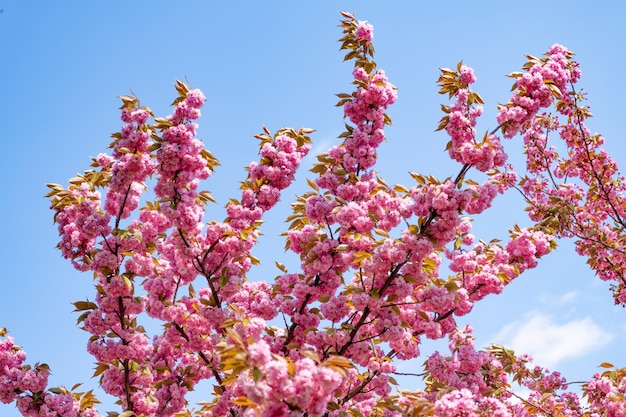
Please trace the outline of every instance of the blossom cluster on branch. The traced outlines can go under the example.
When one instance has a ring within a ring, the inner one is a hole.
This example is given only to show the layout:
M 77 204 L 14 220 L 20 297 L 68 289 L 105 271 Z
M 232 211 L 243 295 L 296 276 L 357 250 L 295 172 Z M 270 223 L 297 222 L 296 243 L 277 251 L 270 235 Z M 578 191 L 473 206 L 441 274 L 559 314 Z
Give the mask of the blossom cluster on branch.
M 412 172 L 413 186 L 389 185 L 376 172 L 377 148 L 386 138 L 385 127 L 392 122 L 386 110 L 397 100 L 397 90 L 374 60 L 373 27 L 343 12 L 341 44 L 346 61 L 353 61 L 353 92 L 337 94 L 346 122 L 340 144 L 317 156 L 307 192 L 295 199 L 285 234 L 286 248 L 300 257 L 298 272 L 276 263 L 282 273 L 272 282 L 246 280 L 249 270 L 260 261 L 250 253 L 258 239 L 264 214 L 275 206 L 310 149 L 312 128 L 284 129 L 259 133 L 259 160 L 249 163 L 240 196 L 227 202 L 225 220 L 205 222 L 205 206 L 214 198 L 200 187 L 220 164 L 196 136 L 205 94 L 178 81 L 173 114 L 159 119 L 135 97 L 121 96 L 122 129 L 113 135 L 112 152 L 93 157 L 92 169 L 70 180 L 68 188 L 51 183 L 49 195 L 59 232 L 61 253 L 80 271 L 92 271 L 96 293 L 94 300 L 75 302 L 79 325 L 89 334 L 88 350 L 94 357 L 101 390 L 116 398 L 121 410 L 111 416 L 408 416 L 625 416 L 626 372 L 609 364 L 583 386 L 584 403 L 560 374 L 534 365 L 531 359 L 499 346 L 476 350 L 471 327 L 458 328 L 456 321 L 486 296 L 503 292 L 504 287 L 554 249 L 558 238 L 575 237 L 577 249 L 602 279 L 613 282 L 615 302 L 626 306 L 624 181 L 615 164 L 601 147 L 603 137 L 590 134 L 583 121 L 591 114 L 582 104 L 583 95 L 574 88 L 581 74 L 570 50 L 555 44 L 543 58 L 530 57 L 522 72 L 510 74 L 516 81 L 511 99 L 499 109 L 496 129 L 478 136 L 476 128 L 484 102 L 472 86 L 476 79 L 472 67 L 441 68 L 440 91 L 451 99 L 437 128 L 448 135 L 447 154 L 461 165 L 457 174 L 444 179 Z M 98 415 L 94 393 L 47 387 L 48 365 L 25 365 L 25 352 L 0 328 L 0 402 L 15 403 L 24 416 L 92 417 Z M 477 240 L 472 233 L 471 217 L 487 211 L 495 198 L 514 188 L 527 200 L 532 227 L 512 226 L 508 242 Z M 421 342 L 425 339 L 449 339 L 449 353 L 432 353 L 423 364 L 423 390 L 394 390 L 399 361 L 419 358 Z M 500 138 L 523 137 L 528 172 L 520 179 L 509 163 Z M 203 380 L 213 380 L 214 390 L 196 409 L 185 398 Z M 151 336 L 142 324 L 149 319 L 163 323 L 163 332 Z M 547 144 L 550 133 L 561 138 L 565 153 Z M 526 398 L 516 394 L 516 385 L 530 392 Z M 480 172 L 482 183 L 468 177 L 473 170 Z

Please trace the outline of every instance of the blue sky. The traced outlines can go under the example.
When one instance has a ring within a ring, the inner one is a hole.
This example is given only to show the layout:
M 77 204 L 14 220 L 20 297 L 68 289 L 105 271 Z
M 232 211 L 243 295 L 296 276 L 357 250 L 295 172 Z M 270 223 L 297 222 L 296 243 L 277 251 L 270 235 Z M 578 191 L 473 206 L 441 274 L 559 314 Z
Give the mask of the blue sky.
M 90 157 L 107 150 L 109 135 L 120 128 L 117 96 L 133 92 L 159 115 L 167 115 L 174 96 L 173 82 L 180 78 L 203 90 L 207 98 L 198 134 L 223 164 L 206 185 L 220 202 L 209 209 L 208 216 L 223 219 L 223 206 L 244 176 L 243 167 L 256 158 L 256 140 L 251 137 L 267 125 L 272 131 L 284 126 L 315 128 L 314 151 L 323 151 L 335 144 L 344 124 L 334 93 L 350 92 L 350 69 L 337 49 L 339 10 L 348 10 L 375 26 L 376 60 L 399 90 L 399 99 L 389 112 L 394 122 L 380 150 L 377 172 L 390 183 L 411 184 L 408 170 L 444 178 L 456 174 L 459 167 L 445 159 L 446 136 L 434 131 L 441 116 L 436 81 L 439 67 L 452 67 L 460 60 L 474 68 L 479 81 L 474 86 L 487 103 L 478 131 L 494 128 L 497 103 L 507 101 L 512 81 L 504 76 L 524 64 L 524 54 L 542 55 L 554 42 L 563 44 L 575 52 L 583 70 L 582 82 L 595 116 L 589 123 L 591 130 L 601 132 L 607 139 L 606 147 L 621 165 L 626 164 L 626 150 L 622 138 L 626 30 L 623 23 L 626 7 L 622 1 L 566 2 L 530 1 L 421 2 L 319 1 L 195 1 L 175 2 L 156 1 L 110 2 L 0 0 L 1 101 L 2 184 L 0 212 L 5 230 L 0 249 L 3 272 L 0 284 L 0 322 L 26 350 L 30 362 L 47 362 L 52 368 L 51 384 L 71 386 L 81 381 L 93 389 L 92 360 L 85 350 L 88 335 L 76 327 L 71 302 L 93 297 L 90 275 L 75 272 L 55 248 L 57 235 L 47 203 L 45 182 L 63 183 L 89 166 Z M 625 311 L 614 306 L 606 284 L 598 281 L 566 241 L 538 267 L 511 284 L 502 295 L 486 299 L 458 323 L 471 322 L 481 345 L 497 342 L 530 352 L 540 362 L 560 371 L 570 380 L 588 379 L 604 360 L 626 367 L 623 349 L 626 339 Z M 281 233 L 292 197 L 304 187 L 289 188 L 263 228 L 265 234 L 256 252 L 266 267 L 252 273 L 250 279 L 272 279 L 274 259 L 294 266 L 293 259 L 282 253 Z M 511 194 L 475 221 L 475 235 L 486 240 L 504 236 L 513 223 L 527 224 L 520 200 Z M 504 145 L 513 162 L 520 161 L 521 140 L 517 137 Z M 18 416 L 12 406 L 0 405 L 1 416 Z M 297 177 L 303 184 L 310 157 Z M 404 388 L 416 388 L 420 381 L 407 380 Z M 424 352 L 437 348 L 436 344 L 424 346 Z

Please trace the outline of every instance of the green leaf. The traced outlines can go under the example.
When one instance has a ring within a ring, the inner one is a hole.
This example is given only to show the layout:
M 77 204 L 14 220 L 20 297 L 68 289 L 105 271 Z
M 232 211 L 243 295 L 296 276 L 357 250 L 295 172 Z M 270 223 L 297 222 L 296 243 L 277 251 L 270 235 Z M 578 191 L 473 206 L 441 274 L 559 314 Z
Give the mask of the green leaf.
M 254 367 L 252 371 L 252 377 L 254 382 L 258 382 L 262 377 L 263 376 L 262 372 L 259 368 L 255 367 Z

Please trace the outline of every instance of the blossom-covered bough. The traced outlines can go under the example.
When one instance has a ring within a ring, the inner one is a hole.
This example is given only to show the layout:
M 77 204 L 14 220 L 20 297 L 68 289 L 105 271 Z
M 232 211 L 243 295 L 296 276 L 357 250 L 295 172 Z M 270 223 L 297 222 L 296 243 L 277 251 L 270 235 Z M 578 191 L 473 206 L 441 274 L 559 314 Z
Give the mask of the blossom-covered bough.
M 606 372 L 596 375 L 583 386 L 584 403 L 559 374 L 533 365 L 530 359 L 498 345 L 476 351 L 471 327 L 457 328 L 455 318 L 469 313 L 475 302 L 496 293 L 556 247 L 556 238 L 571 237 L 599 277 L 613 283 L 615 303 L 626 305 L 624 181 L 610 157 L 600 147 L 603 137 L 591 134 L 583 123 L 590 114 L 575 86 L 581 74 L 571 52 L 557 44 L 542 58 L 530 57 L 522 72 L 510 74 L 515 80 L 513 97 L 499 109 L 496 128 L 480 137 L 475 129 L 484 101 L 470 86 L 476 80 L 472 69 L 460 63 L 455 69 L 442 69 L 438 84 L 451 100 L 438 127 L 449 135 L 448 155 L 460 164 L 459 172 L 444 180 L 411 172 L 413 186 L 389 185 L 373 171 L 389 119 L 386 110 L 397 98 L 397 91 L 374 61 L 373 27 L 343 12 L 341 48 L 353 64 L 354 92 L 337 95 L 347 121 L 342 143 L 317 157 L 308 191 L 295 200 L 286 235 L 286 248 L 299 255 L 302 266 L 294 273 L 277 263 L 281 273 L 273 282 L 248 282 L 245 275 L 259 261 L 251 254 L 264 214 L 276 204 L 310 148 L 312 130 L 284 128 L 272 134 L 266 127 L 258 136 L 260 161 L 249 164 L 240 197 L 226 203 L 227 219 L 204 223 L 205 205 L 214 199 L 199 187 L 219 163 L 195 136 L 205 96 L 179 81 L 172 115 L 159 119 L 135 97 L 121 96 L 123 128 L 113 136 L 112 152 L 94 157 L 92 169 L 71 180 L 68 188 L 51 183 L 49 195 L 61 238 L 59 250 L 78 270 L 94 274 L 96 294 L 94 300 L 75 302 L 79 323 L 90 335 L 88 349 L 96 361 L 96 373 L 102 390 L 118 399 L 119 416 L 428 416 L 625 416 L 626 371 L 605 363 Z M 25 352 L 0 328 L 0 401 L 15 404 L 24 416 L 98 417 L 94 393 L 64 388 L 47 388 L 48 365 L 25 365 Z M 470 216 L 485 212 L 496 197 L 513 187 L 526 198 L 534 227 L 513 227 L 507 243 L 474 241 Z M 416 391 L 394 390 L 397 361 L 419 358 L 422 339 L 449 338 L 449 354 L 433 353 L 423 364 L 424 389 Z M 500 139 L 523 136 L 527 174 L 520 179 L 509 164 Z M 214 387 L 203 404 L 188 404 L 186 396 L 201 380 L 211 380 Z M 163 324 L 161 333 L 150 336 L 141 323 L 157 320 Z M 555 136 L 561 139 L 561 153 L 547 141 Z M 514 390 L 519 385 L 531 393 L 522 398 Z M 470 178 L 473 171 L 481 171 L 482 184 Z

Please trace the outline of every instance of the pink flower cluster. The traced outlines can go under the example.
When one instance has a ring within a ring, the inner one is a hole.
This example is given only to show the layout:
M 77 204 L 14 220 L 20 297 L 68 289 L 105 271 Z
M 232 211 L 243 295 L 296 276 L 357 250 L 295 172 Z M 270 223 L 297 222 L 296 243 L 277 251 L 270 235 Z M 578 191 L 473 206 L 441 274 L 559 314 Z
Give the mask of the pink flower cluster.
M 202 205 L 196 203 L 197 189 L 200 180 L 208 178 L 211 172 L 206 160 L 202 154 L 204 147 L 201 141 L 195 138 L 198 125 L 193 121 L 200 117 L 200 109 L 206 99 L 200 90 L 185 91 L 182 100 L 178 101 L 174 113 L 167 118 L 171 124 L 163 129 L 161 145 L 156 154 L 158 165 L 158 179 L 154 190 L 157 197 L 162 199 L 161 209 L 164 215 L 172 221 L 175 226 L 185 232 L 198 233 L 197 229 L 202 220 L 204 212 Z
M 590 403 L 590 416 L 597 417 L 601 416 L 618 417 L 622 417 L 626 416 L 626 404 L 623 399 L 626 394 L 626 378 L 623 374 L 617 373 L 618 378 L 610 378 L 605 375 L 596 374 L 591 381 L 586 384 L 584 388 L 585 393 Z
M 555 146 L 548 146 L 548 135 L 546 132 L 556 129 L 559 124 L 545 113 L 534 118 L 529 127 L 523 131 L 526 157 L 526 168 L 529 173 L 534 174 L 538 174 L 552 169 L 551 164 L 558 156 Z M 563 177 L 561 173 L 558 177 Z
M 487 416 L 510 417 L 514 415 L 511 411 L 511 404 L 507 400 L 512 396 L 508 391 L 496 388 L 508 386 L 508 379 L 502 363 L 493 355 L 488 352 L 475 350 L 471 327 L 467 326 L 450 334 L 449 346 L 451 355 L 446 357 L 437 352 L 430 356 L 426 363 L 426 368 L 430 371 L 427 381 L 429 387 L 426 394 L 434 404 L 434 409 L 438 416 Z M 488 391 L 495 392 L 495 395 L 485 395 Z
M 498 137 L 493 134 L 488 135 L 481 141 L 477 141 L 475 128 L 478 117 L 482 114 L 483 108 L 474 104 L 474 94 L 468 86 L 476 81 L 472 68 L 462 65 L 459 72 L 459 82 L 464 88 L 458 89 L 454 95 L 455 101 L 448 109 L 448 120 L 446 131 L 451 139 L 448 151 L 451 158 L 461 163 L 475 167 L 480 171 L 485 172 L 495 167 L 500 167 L 505 164 L 507 157 Z
M 499 190 L 490 180 L 480 185 L 470 185 L 464 189 L 459 189 L 453 181 L 447 179 L 444 183 L 420 185 L 413 187 L 410 191 L 410 196 L 413 201 L 404 207 L 417 217 L 427 217 L 436 212 L 436 221 L 432 222 L 428 230 L 429 235 L 437 241 L 438 245 L 442 246 L 454 240 L 457 228 L 462 222 L 461 214 L 465 212 L 469 214 L 479 214 L 490 207 Z
M 426 364 L 431 376 L 435 379 L 459 390 L 466 390 L 473 395 L 479 395 L 488 387 L 482 373 L 483 368 L 491 359 L 487 352 L 475 350 L 471 327 L 467 326 L 465 328 L 457 330 L 450 334 L 450 340 L 449 345 L 451 353 L 451 357 L 444 357 L 437 351 L 429 357 Z
M 243 197 L 244 205 L 253 207 L 257 206 L 264 211 L 268 210 L 278 202 L 280 191 L 289 186 L 294 179 L 294 175 L 302 160 L 308 153 L 311 144 L 305 143 L 299 146 L 295 138 L 283 134 L 276 137 L 273 141 L 264 143 L 260 148 L 261 163 L 251 162 L 248 168 L 250 182 L 263 182 L 258 190 L 245 191 Z
M 95 417 L 99 416 L 96 409 L 92 407 L 84 407 L 68 393 L 55 393 L 46 391 L 50 372 L 47 366 L 36 364 L 34 368 L 24 364 L 27 355 L 20 347 L 15 345 L 12 336 L 0 340 L 0 402 L 7 404 L 14 402 L 22 415 L 28 417 L 78 417 L 80 412 L 80 417 Z
M 383 129 L 385 122 L 385 111 L 387 107 L 394 103 L 397 98 L 396 88 L 388 82 L 385 72 L 380 70 L 368 77 L 361 72 L 355 74 L 355 79 L 359 80 L 365 77 L 365 86 L 358 88 L 352 99 L 344 104 L 344 113 L 355 125 L 351 135 L 347 137 L 342 146 L 331 149 L 328 154 L 341 163 L 344 169 L 349 172 L 356 172 L 368 170 L 373 166 L 376 160 L 376 148 L 385 138 Z
M 584 410 L 576 393 L 568 391 L 569 386 L 565 378 L 558 372 L 552 372 L 539 366 L 532 366 L 532 358 L 524 354 L 515 357 L 510 351 L 505 355 L 500 357 L 508 373 L 513 376 L 513 380 L 530 390 L 525 403 L 539 410 L 548 415 L 560 414 L 568 416 L 576 416 L 589 415 Z M 525 415 L 529 415 L 527 410 L 520 409 L 520 405 L 512 403 L 511 408 L 517 413 L 521 411 Z M 489 353 L 494 354 L 493 350 Z
M 210 358 L 227 319 L 232 320 L 234 315 L 221 309 L 221 305 L 227 303 L 246 318 L 248 325 L 237 329 L 248 337 L 259 337 L 265 326 L 264 319 L 272 319 L 277 314 L 278 299 L 269 298 L 269 286 L 264 283 L 245 283 L 244 278 L 251 265 L 249 254 L 259 235 L 257 228 L 264 213 L 278 202 L 280 191 L 289 186 L 300 163 L 311 147 L 307 139 L 298 132 L 285 131 L 260 145 L 261 163 L 252 162 L 248 168 L 248 179 L 242 183 L 242 197 L 240 202 L 231 201 L 227 206 L 228 217 L 225 222 L 210 222 L 204 234 L 186 232 L 184 240 L 176 229 L 166 240 L 157 243 L 162 267 L 154 269 L 144 287 L 149 292 L 148 311 L 151 316 L 176 324 L 156 340 L 154 363 L 170 372 L 157 377 L 156 381 L 170 381 L 154 394 L 165 408 L 160 411 L 169 415 L 183 409 L 185 391 L 198 381 L 212 375 L 211 370 L 217 363 L 200 363 L 193 352 L 204 352 Z M 179 302 L 172 304 L 177 288 L 194 280 L 198 273 L 203 274 L 212 285 L 198 289 L 198 296 L 182 297 Z M 187 359 L 182 362 L 171 359 L 181 356 Z M 223 277 L 218 281 L 215 277 Z
M 22 365 L 26 358 L 25 352 L 15 345 L 12 337 L 8 336 L 4 340 L 0 340 L 0 402 L 7 404 L 13 402 L 20 393 L 27 391 L 36 392 L 40 392 L 45 390 L 49 373 L 48 369 L 42 368 L 32 370 Z
M 328 402 L 334 400 L 333 394 L 343 381 L 342 375 L 329 367 L 316 363 L 312 358 L 304 357 L 293 360 L 270 356 L 270 347 L 262 342 L 256 342 L 249 347 L 248 362 L 257 371 L 243 374 L 238 379 L 239 388 L 256 406 L 248 409 L 243 416 L 290 416 L 295 412 L 313 415 L 321 415 L 325 413 Z M 255 377 L 254 372 L 260 373 L 261 377 Z M 290 361 L 292 366 L 290 371 Z
M 592 114 L 582 103 L 584 96 L 573 87 L 580 77 L 580 72 L 577 62 L 570 60 L 573 54 L 560 45 L 554 45 L 548 53 L 548 58 L 540 60 L 531 58 L 529 71 L 518 78 L 518 91 L 501 113 L 504 130 L 508 136 L 521 131 L 524 139 L 528 175 L 522 179 L 517 187 L 529 201 L 529 217 L 549 232 L 560 237 L 576 237 L 577 253 L 590 259 L 589 263 L 601 279 L 614 282 L 612 288 L 616 304 L 626 304 L 626 269 L 625 244 L 620 236 L 626 217 L 624 194 L 626 187 L 624 177 L 619 173 L 617 164 L 601 147 L 605 140 L 600 134 L 592 134 L 583 121 Z M 539 114 L 538 109 L 553 103 L 553 98 L 557 99 L 555 115 L 547 112 Z M 563 141 L 560 145 L 549 142 L 550 134 L 556 134 Z
M 153 347 L 144 333 L 140 330 L 130 326 L 131 322 L 136 319 L 136 315 L 143 311 L 142 299 L 136 300 L 122 279 L 113 279 L 120 291 L 116 293 L 110 286 L 102 287 L 104 292 L 97 297 L 98 308 L 90 311 L 84 322 L 84 329 L 93 334 L 89 341 L 87 350 L 92 354 L 101 368 L 106 365 L 102 372 L 100 384 L 104 392 L 122 399 L 124 406 L 151 415 L 157 407 L 156 403 L 149 404 L 145 399 L 152 393 L 151 385 L 154 377 L 145 363 L 153 351 Z M 128 396 L 126 382 L 132 380 L 134 389 L 132 395 Z M 101 283 L 107 282 L 106 278 L 100 278 Z
M 535 194 L 539 201 L 543 197 L 545 204 L 529 214 L 542 218 L 551 217 L 559 222 L 558 232 L 565 236 L 576 236 L 577 253 L 594 261 L 588 262 L 602 280 L 613 281 L 613 293 L 616 304 L 626 305 L 626 258 L 625 253 L 626 243 L 623 238 L 623 228 L 626 223 L 626 179 L 619 173 L 617 164 L 604 149 L 599 148 L 603 141 L 601 136 L 592 134 L 580 120 L 577 124 L 569 123 L 572 118 L 568 116 L 568 124 L 561 127 L 559 134 L 566 143 L 570 157 L 559 161 L 555 171 L 562 174 L 561 183 Z M 579 178 L 580 184 L 565 183 L 571 178 Z
M 281 311 L 293 319 L 285 341 L 316 346 L 321 352 L 329 345 L 355 363 L 376 372 L 370 383 L 382 396 L 389 385 L 375 358 L 384 355 L 383 351 L 355 341 L 372 339 L 388 343 L 395 357 L 405 360 L 419 356 L 420 335 L 435 339 L 452 333 L 456 327 L 453 314 L 462 315 L 471 311 L 473 303 L 489 294 L 500 293 L 505 285 L 525 269 L 536 265 L 536 259 L 550 251 L 551 237 L 540 231 L 517 231 L 507 247 L 479 244 L 471 251 L 448 251 L 452 269 L 462 277 L 450 288 L 430 284 L 430 276 L 437 276 L 440 259 L 436 253 L 458 237 L 463 245 L 471 245 L 470 223 L 461 217 L 461 213 L 478 214 L 488 208 L 497 194 L 510 186 L 514 174 L 495 175 L 482 185 L 470 184 L 463 190 L 454 181 L 421 183 L 410 190 L 404 199 L 384 186 L 369 172 L 360 171 L 371 166 L 353 154 L 367 147 L 372 136 L 369 127 L 378 105 L 366 105 L 355 98 L 363 98 L 369 75 L 358 65 L 353 72 L 358 85 L 357 94 L 344 105 L 345 113 L 357 127 L 347 133 L 343 145 L 332 148 L 327 155 L 318 158 L 325 168 L 315 169 L 320 175 L 315 184 L 328 192 L 307 194 L 302 207 L 308 222 L 287 232 L 290 249 L 301 255 L 304 275 L 288 274 L 278 278 L 277 287 L 282 298 Z M 506 157 L 497 138 L 491 134 L 478 144 L 475 140 L 474 124 L 481 111 L 473 105 L 469 89 L 460 89 L 456 95 L 458 103 L 452 106 L 448 130 L 458 151 L 450 154 L 461 162 L 485 171 L 504 165 Z M 462 350 L 463 374 L 471 367 L 476 386 L 487 389 L 479 368 L 491 359 L 485 353 L 477 353 L 465 346 Z M 402 233 L 402 240 L 384 239 L 377 242 L 373 236 L 374 231 L 390 231 L 403 220 L 413 216 L 429 221 L 422 230 L 409 229 Z M 334 323 L 349 323 L 347 330 L 333 326 L 324 334 L 304 330 L 322 326 L 323 320 Z M 485 412 L 503 410 L 502 403 L 486 400 L 477 406 Z M 458 79 L 468 84 L 475 80 L 471 68 L 463 66 Z M 350 282 L 343 289 L 339 277 L 358 267 Z M 434 270 L 425 272 L 422 266 L 426 258 Z M 374 136 L 376 146 L 384 136 L 382 130 Z M 367 404 L 368 398 L 359 395 L 358 404 Z M 320 300 L 319 314 L 310 304 Z M 482 389 L 474 388 L 474 395 L 479 396 Z M 337 225 L 330 234 L 324 229 Z M 471 354 L 477 355 L 471 364 Z
M 151 132 L 147 127 L 146 123 L 149 117 L 149 112 L 144 108 L 139 108 L 137 104 L 131 108 L 125 107 L 122 111 L 122 119 L 125 123 L 113 144 L 112 158 L 102 154 L 98 156 L 97 161 L 102 168 L 110 171 L 111 179 L 107 190 L 104 208 L 105 212 L 112 217 L 127 218 L 138 207 L 140 195 L 145 189 L 145 180 L 154 173 L 156 165 L 152 158 L 149 148 L 152 143 L 150 136 Z
M 549 253 L 553 245 L 553 237 L 540 231 L 534 231 L 526 229 L 517 229 L 512 232 L 511 240 L 507 243 L 505 248 L 494 244 L 488 245 L 482 242 L 474 246 L 471 250 L 463 251 L 446 251 L 446 255 L 451 261 L 449 269 L 457 273 L 461 280 L 463 289 L 467 291 L 471 300 L 475 302 L 490 294 L 500 294 L 506 284 L 517 277 L 526 269 L 534 268 L 537 264 L 537 259 Z
M 365 21 L 358 21 L 355 31 L 355 35 L 357 40 L 362 41 L 370 44 L 373 40 L 373 26 Z
M 478 416 L 478 408 L 473 394 L 469 390 L 464 388 L 465 389 L 456 390 L 444 395 L 435 402 L 435 412 L 438 417 Z
M 109 225 L 110 216 L 102 212 L 100 206 L 100 192 L 93 190 L 87 183 L 83 183 L 78 186 L 72 187 L 67 191 L 73 203 L 67 205 L 57 213 L 56 219 L 61 240 L 58 245 L 65 259 L 70 259 L 75 267 L 82 271 L 90 269 L 91 253 L 96 247 L 97 238 L 110 234 L 111 229 Z
M 560 45 L 553 45 L 548 52 L 548 58 L 544 60 L 537 60 L 528 71 L 520 75 L 516 82 L 517 92 L 511 99 L 500 111 L 497 116 L 497 121 L 502 127 L 504 137 L 511 138 L 533 119 L 540 109 L 550 106 L 554 96 L 567 100 L 568 83 L 576 81 L 580 73 L 570 71 L 569 52 L 566 48 Z
M 583 415 L 583 409 L 576 394 L 571 392 L 565 391 L 568 387 L 567 381 L 557 372 L 551 372 L 538 366 L 532 366 L 532 360 L 526 355 L 515 356 L 512 351 L 494 345 L 486 351 L 475 351 L 471 337 L 471 329 L 467 327 L 451 334 L 449 347 L 452 355 L 444 357 L 437 352 L 428 359 L 426 366 L 429 371 L 425 395 L 433 401 L 435 411 L 440 415 L 462 415 L 507 417 L 536 415 L 538 409 L 542 415 L 562 415 L 579 417 Z M 600 392 L 616 392 L 614 381 L 597 376 L 598 385 L 590 383 L 591 392 L 587 394 L 591 399 Z M 611 400 L 605 402 L 604 397 L 584 414 L 593 416 L 610 415 L 606 413 L 610 406 L 614 406 L 620 402 L 609 403 L 616 397 L 610 396 Z M 510 387 L 510 377 L 516 383 L 526 388 L 530 391 L 520 404 L 521 397 L 517 396 Z
M 514 232 L 513 237 L 506 245 L 507 252 L 521 273 L 526 269 L 533 268 L 537 265 L 536 259 L 541 257 L 550 252 L 553 236 L 547 234 L 541 231 L 533 231 L 526 229 Z
M 271 286 L 265 282 L 246 282 L 242 284 L 241 289 L 230 297 L 229 301 L 243 312 L 246 317 L 260 318 L 266 320 L 271 320 L 276 316 L 279 305 L 279 298 L 271 298 Z
M 395 87 L 389 83 L 383 71 L 377 71 L 371 75 L 362 67 L 356 66 L 353 73 L 358 89 L 344 105 L 344 113 L 355 125 L 349 132 L 341 146 L 333 147 L 328 153 L 329 165 L 315 182 L 319 188 L 330 190 L 330 195 L 309 194 L 304 202 L 303 210 L 312 224 L 290 230 L 288 236 L 290 249 L 303 257 L 302 267 L 307 279 L 290 273 L 278 278 L 276 285 L 282 298 L 281 311 L 292 318 L 293 325 L 286 336 L 285 343 L 291 342 L 311 344 L 318 347 L 320 351 L 329 345 L 343 346 L 344 353 L 357 363 L 368 364 L 370 356 L 367 345 L 353 346 L 349 332 L 337 331 L 327 335 L 304 331 L 320 325 L 320 316 L 307 306 L 323 297 L 333 295 L 320 306 L 325 318 L 337 322 L 344 320 L 352 313 L 356 322 L 359 318 L 353 314 L 363 306 L 348 308 L 346 304 L 348 298 L 342 294 L 335 294 L 342 284 L 341 275 L 352 267 L 355 261 L 355 252 L 371 252 L 373 240 L 368 236 L 375 226 L 388 231 L 401 222 L 400 201 L 395 194 L 378 186 L 376 179 L 370 169 L 376 161 L 376 149 L 384 139 L 385 109 L 397 99 Z M 371 26 L 361 21 L 352 32 L 357 41 L 370 42 L 372 37 Z M 324 227 L 336 224 L 340 227 L 337 232 L 341 239 L 329 238 L 323 231 Z M 385 264 L 377 265 L 375 260 L 362 265 L 369 270 L 375 268 L 383 269 Z M 360 338 L 371 332 L 379 331 L 377 325 L 362 331 Z M 340 243 L 348 247 L 339 251 Z M 347 174 L 352 179 L 346 180 Z M 367 304 L 366 297 L 362 300 Z

